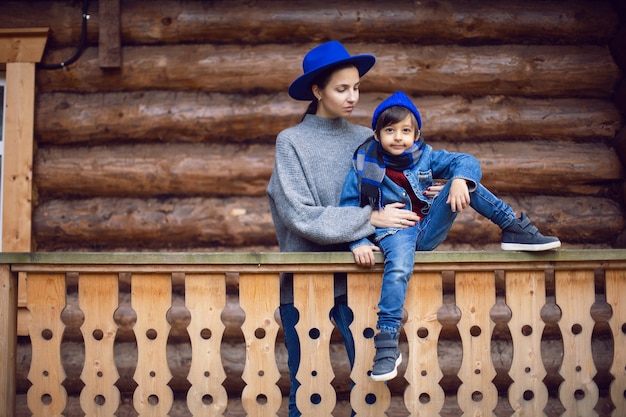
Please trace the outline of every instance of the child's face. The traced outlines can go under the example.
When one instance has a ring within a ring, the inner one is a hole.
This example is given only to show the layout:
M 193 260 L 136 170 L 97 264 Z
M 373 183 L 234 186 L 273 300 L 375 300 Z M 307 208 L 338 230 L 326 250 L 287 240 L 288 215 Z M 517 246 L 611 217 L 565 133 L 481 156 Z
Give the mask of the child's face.
M 402 121 L 383 127 L 379 133 L 375 135 L 377 140 L 380 142 L 384 150 L 393 155 L 399 155 L 412 146 L 419 134 L 419 130 L 414 127 L 411 116 L 407 115 Z

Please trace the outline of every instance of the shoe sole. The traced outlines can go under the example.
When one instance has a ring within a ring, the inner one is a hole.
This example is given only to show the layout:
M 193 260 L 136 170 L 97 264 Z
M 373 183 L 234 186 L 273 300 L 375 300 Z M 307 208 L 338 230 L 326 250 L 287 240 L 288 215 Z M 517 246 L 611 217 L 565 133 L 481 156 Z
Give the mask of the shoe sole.
M 397 376 L 397 369 L 400 364 L 401 364 L 402 360 L 402 354 L 400 354 L 398 358 L 396 360 L 395 367 L 392 371 L 385 374 L 376 375 L 372 374 L 370 374 L 371 379 L 377 382 L 381 382 L 393 379 Z
M 550 242 L 542 244 L 533 244 L 511 243 L 501 243 L 501 249 L 511 251 L 544 251 L 548 250 L 555 249 L 561 246 L 561 241 L 556 241 L 554 242 Z

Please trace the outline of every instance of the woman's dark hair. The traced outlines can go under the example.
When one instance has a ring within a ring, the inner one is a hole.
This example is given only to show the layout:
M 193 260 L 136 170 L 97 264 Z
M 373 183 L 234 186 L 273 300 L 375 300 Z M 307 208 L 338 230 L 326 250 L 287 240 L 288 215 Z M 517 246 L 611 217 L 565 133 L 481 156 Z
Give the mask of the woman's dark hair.
M 404 107 L 400 106 L 393 106 L 384 110 L 379 116 L 376 122 L 376 127 L 375 132 L 380 135 L 381 130 L 388 126 L 399 122 L 405 119 L 409 114 L 413 125 L 416 129 L 416 134 L 419 129 L 419 125 L 415 116 L 410 110 Z
M 311 89 L 313 85 L 317 85 L 320 89 L 324 89 L 328 84 L 334 72 L 347 68 L 353 67 L 357 68 L 354 64 L 350 63 L 343 63 L 329 68 L 320 73 L 313 81 L 310 86 Z M 302 118 L 303 119 L 308 114 L 316 114 L 318 107 L 318 100 L 314 99 L 309 105 Z

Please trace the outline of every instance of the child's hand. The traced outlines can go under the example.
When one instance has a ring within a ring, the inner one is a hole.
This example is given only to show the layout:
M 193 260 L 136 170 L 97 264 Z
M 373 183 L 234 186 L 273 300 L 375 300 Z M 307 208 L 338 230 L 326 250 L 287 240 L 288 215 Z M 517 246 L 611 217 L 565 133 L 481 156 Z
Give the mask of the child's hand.
M 356 264 L 361 266 L 370 267 L 375 265 L 374 252 L 379 252 L 380 248 L 376 246 L 372 245 L 364 245 L 356 247 L 352 250 L 355 260 Z
M 466 180 L 460 178 L 456 178 L 452 180 L 452 182 L 448 198 L 446 203 L 449 204 L 452 212 L 457 212 L 461 213 L 470 203 L 470 198 L 469 191 Z

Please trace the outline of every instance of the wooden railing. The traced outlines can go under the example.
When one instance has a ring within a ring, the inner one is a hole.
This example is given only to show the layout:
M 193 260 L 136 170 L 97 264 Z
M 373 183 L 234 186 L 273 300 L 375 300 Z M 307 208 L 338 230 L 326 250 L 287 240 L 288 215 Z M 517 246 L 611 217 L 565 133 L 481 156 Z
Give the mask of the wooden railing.
M 495 252 L 417 252 L 415 270 L 408 289 L 402 349 L 406 355 L 399 377 L 387 384 L 372 382 L 367 375 L 374 352 L 372 337 L 383 264 L 369 270 L 355 267 L 350 253 L 0 253 L 0 403 L 0 416 L 117 415 L 163 416 L 285 416 L 288 376 L 277 311 L 279 304 L 279 271 L 294 271 L 294 296 L 301 317 L 296 329 L 301 336 L 302 361 L 299 371 L 298 405 L 304 416 L 345 416 L 351 408 L 360 416 L 511 415 L 626 416 L 626 250 L 565 250 L 539 254 Z M 356 342 L 356 364 L 352 372 L 334 351 L 338 342 L 328 315 L 333 303 L 333 272 L 348 272 L 349 304 L 355 314 L 351 327 Z M 225 358 L 234 346 L 223 338 L 233 324 L 223 322 L 228 298 L 233 289 L 245 318 L 240 324 L 243 370 L 237 375 Z M 189 318 L 183 325 L 188 354 L 178 356 L 171 349 L 177 325 L 174 311 L 185 311 Z M 81 313 L 78 342 L 68 342 L 67 310 Z M 18 306 L 22 303 L 27 311 L 23 319 L 29 338 L 18 336 Z M 131 344 L 135 363 L 125 367 L 120 350 Z M 186 375 L 173 376 L 174 361 L 187 358 Z M 18 351 L 26 338 L 30 347 L 30 359 L 26 365 Z M 120 323 L 119 310 L 134 312 L 135 323 Z M 30 385 L 23 391 L 20 376 L 26 373 Z M 26 286 L 24 299 L 18 296 L 18 282 Z

